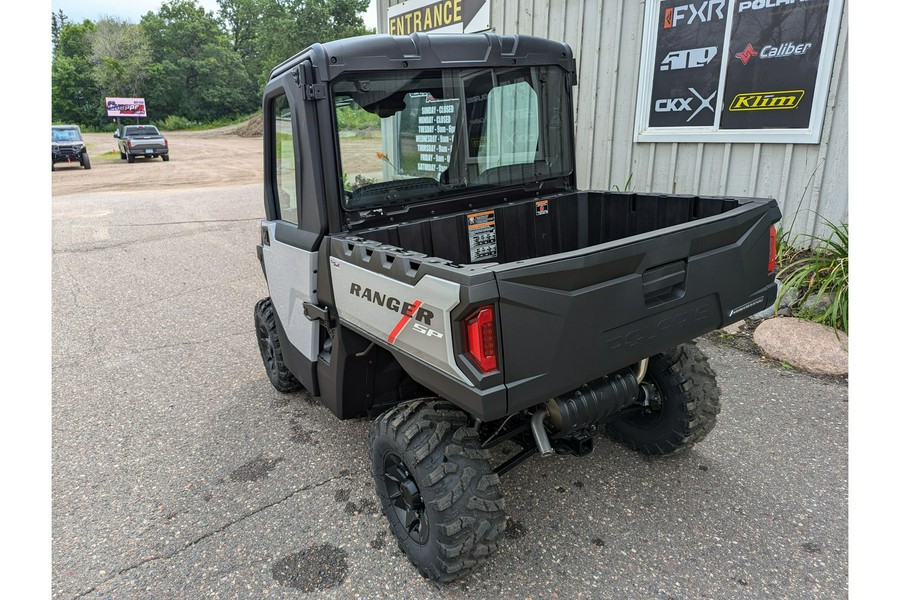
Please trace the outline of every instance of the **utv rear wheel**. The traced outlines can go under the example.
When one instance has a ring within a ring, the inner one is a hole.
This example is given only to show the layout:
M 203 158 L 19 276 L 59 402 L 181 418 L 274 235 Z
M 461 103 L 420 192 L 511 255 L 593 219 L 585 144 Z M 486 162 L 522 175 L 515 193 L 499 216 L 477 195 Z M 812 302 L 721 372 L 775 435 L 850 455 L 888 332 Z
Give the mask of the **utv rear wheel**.
M 163 161 L 169 161 L 169 156 L 168 154 L 165 154 L 161 155 Z
M 368 438 L 375 487 L 391 529 L 401 548 L 424 577 L 443 582 L 449 582 L 469 574 L 499 548 L 505 527 L 504 501 L 499 488 L 499 479 L 482 452 L 478 432 L 467 426 L 468 416 L 450 403 L 439 400 L 425 401 L 419 400 L 398 405 L 377 418 Z
M 714 428 L 720 408 L 720 395 L 714 371 L 710 368 L 706 355 L 693 343 L 686 343 L 650 358 L 647 374 L 641 385 L 648 403 L 641 412 L 624 415 L 607 424 L 607 429 L 611 437 L 645 454 L 654 455 L 672 454 L 689 448 L 704 438 Z
M 126 159 L 128 163 L 134 163 L 135 158 L 134 155 L 130 154 L 126 154 Z
M 298 389 L 302 386 L 284 364 L 282 350 L 275 323 L 275 313 L 270 298 L 265 298 L 257 303 L 254 314 L 259 348 L 268 378 L 272 384 L 278 391 L 287 393 Z

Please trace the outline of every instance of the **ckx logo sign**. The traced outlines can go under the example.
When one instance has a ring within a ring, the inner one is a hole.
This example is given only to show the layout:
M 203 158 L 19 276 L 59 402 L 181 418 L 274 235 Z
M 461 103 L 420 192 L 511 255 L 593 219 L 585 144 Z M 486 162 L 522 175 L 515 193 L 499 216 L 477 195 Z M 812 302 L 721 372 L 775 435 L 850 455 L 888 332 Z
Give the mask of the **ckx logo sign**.
M 666 30 L 681 25 L 690 25 L 696 22 L 701 23 L 724 19 L 724 14 L 725 0 L 706 0 L 698 4 L 693 3 L 667 8 L 664 14 L 664 21 L 663 25 Z
M 709 97 L 705 98 L 693 88 L 687 88 L 696 97 L 682 98 L 661 98 L 656 100 L 654 107 L 656 112 L 674 112 L 693 111 L 686 121 L 689 122 L 704 109 L 709 109 L 712 113 L 716 112 L 712 105 L 712 101 L 716 95 L 716 90 Z M 695 108 L 690 104 L 695 100 L 699 100 L 700 104 Z

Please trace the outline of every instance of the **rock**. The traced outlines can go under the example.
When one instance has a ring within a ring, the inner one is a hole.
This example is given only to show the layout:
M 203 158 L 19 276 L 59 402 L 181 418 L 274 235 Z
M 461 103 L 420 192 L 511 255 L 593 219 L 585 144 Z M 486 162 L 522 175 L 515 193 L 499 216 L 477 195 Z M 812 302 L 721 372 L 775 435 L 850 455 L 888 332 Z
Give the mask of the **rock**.
M 773 303 L 773 305 L 751 316 L 750 319 L 757 320 L 768 319 L 776 315 L 776 304 L 779 306 L 777 314 L 782 315 L 791 315 L 790 307 L 798 300 L 798 293 L 794 288 L 790 288 L 785 291 L 783 296 L 779 302 Z M 782 293 L 782 282 L 776 278 L 775 282 L 777 286 L 777 294 Z
M 796 318 L 787 317 L 764 320 L 754 331 L 754 341 L 766 355 L 789 364 L 794 367 L 814 374 L 838 376 L 848 375 L 848 336 L 842 332 L 838 332 L 827 326 Z
M 720 331 L 730 335 L 734 335 L 739 333 L 740 329 L 746 322 L 742 320 L 722 328 Z

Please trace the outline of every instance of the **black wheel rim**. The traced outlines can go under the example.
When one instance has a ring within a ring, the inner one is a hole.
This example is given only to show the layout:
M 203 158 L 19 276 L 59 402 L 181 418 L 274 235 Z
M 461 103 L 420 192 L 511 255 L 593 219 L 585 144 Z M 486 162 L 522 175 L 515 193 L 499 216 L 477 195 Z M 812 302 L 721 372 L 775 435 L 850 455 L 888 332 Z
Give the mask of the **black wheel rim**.
M 407 533 L 412 541 L 421 545 L 427 542 L 429 534 L 429 526 L 426 510 L 418 486 L 404 462 L 398 455 L 390 453 L 385 457 L 384 466 L 385 486 L 391 506 L 400 525 Z

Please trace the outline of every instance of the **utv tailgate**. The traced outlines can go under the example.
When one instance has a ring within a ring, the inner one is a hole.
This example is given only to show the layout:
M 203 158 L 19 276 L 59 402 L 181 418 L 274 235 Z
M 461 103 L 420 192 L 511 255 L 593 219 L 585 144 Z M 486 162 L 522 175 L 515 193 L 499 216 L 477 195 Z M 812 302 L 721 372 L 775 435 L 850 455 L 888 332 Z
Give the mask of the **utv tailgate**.
M 494 266 L 497 283 L 504 380 L 508 388 L 508 413 L 514 412 L 569 391 L 588 381 L 628 366 L 671 347 L 751 315 L 773 304 L 777 290 L 769 270 L 771 226 L 781 217 L 775 200 L 738 199 L 739 205 L 722 213 L 634 235 L 627 231 L 618 232 L 617 239 L 575 251 Z M 634 227 L 636 215 L 615 215 L 622 228 Z M 677 197 L 659 198 L 671 202 Z

